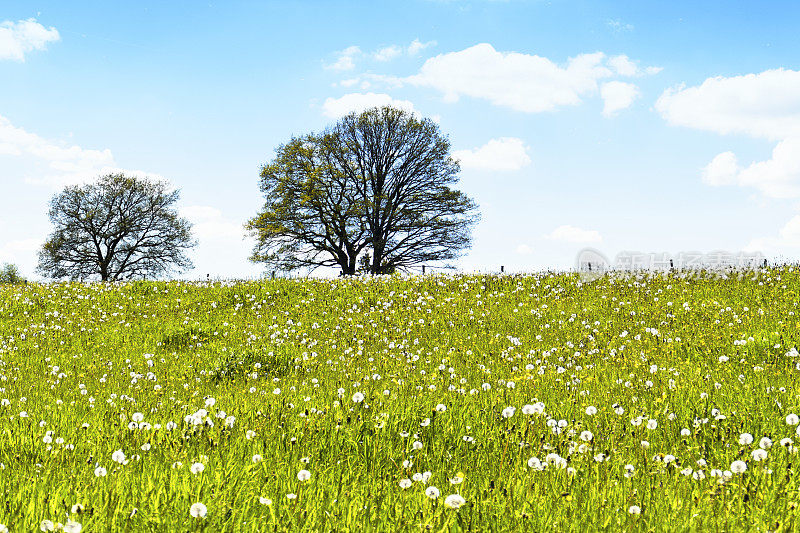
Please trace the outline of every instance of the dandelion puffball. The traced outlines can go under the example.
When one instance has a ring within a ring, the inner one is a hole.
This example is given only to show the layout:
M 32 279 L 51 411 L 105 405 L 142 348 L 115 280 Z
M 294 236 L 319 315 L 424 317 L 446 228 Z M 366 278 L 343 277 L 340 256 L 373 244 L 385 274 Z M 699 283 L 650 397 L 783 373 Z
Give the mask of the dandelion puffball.
M 190 508 L 190 515 L 195 518 L 205 518 L 207 514 L 207 507 L 202 503 L 198 502 L 193 504 Z

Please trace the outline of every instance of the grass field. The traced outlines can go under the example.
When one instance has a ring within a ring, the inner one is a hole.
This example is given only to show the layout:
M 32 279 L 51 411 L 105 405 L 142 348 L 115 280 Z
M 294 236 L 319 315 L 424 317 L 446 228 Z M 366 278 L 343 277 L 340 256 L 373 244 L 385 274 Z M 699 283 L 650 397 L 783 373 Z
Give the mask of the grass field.
M 322 281 L 296 280 L 232 283 L 133 282 L 125 283 L 0 286 L 0 522 L 10 530 L 120 531 L 577 530 L 798 530 L 798 481 L 798 356 L 800 269 L 788 266 L 729 276 L 673 274 L 605 277 L 586 284 L 575 275 L 395 277 Z

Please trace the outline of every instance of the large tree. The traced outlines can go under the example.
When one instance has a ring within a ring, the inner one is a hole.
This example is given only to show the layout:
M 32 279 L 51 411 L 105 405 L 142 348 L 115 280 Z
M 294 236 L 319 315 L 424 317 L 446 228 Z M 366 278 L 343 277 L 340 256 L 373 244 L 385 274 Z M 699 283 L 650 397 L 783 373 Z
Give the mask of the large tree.
M 459 165 L 449 154 L 450 144 L 434 122 L 396 108 L 382 107 L 348 115 L 322 133 L 293 138 L 278 148 L 276 159 L 261 168 L 261 189 L 266 199 L 265 208 L 247 224 L 257 241 L 252 259 L 286 270 L 309 266 L 338 266 L 343 274 L 355 274 L 359 255 L 370 273 L 387 273 L 425 263 L 447 261 L 455 258 L 471 244 L 471 228 L 478 218 L 476 204 L 453 186 L 458 182 Z
M 178 190 L 171 190 L 166 182 L 121 174 L 110 174 L 99 177 L 94 183 L 77 186 L 68 186 L 51 200 L 49 216 L 55 228 L 39 252 L 39 273 L 52 278 L 89 279 L 98 278 L 103 281 L 113 281 L 159 275 L 170 271 L 191 268 L 192 264 L 185 253 L 196 244 L 191 235 L 191 223 L 179 216 L 174 206 L 179 197 Z

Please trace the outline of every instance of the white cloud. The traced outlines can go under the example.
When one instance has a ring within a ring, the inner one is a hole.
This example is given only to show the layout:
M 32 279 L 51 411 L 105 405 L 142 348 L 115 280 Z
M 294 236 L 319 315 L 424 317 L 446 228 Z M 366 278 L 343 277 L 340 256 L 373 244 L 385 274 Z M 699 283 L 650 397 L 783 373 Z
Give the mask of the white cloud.
M 179 210 L 180 215 L 190 220 L 193 224 L 193 232 L 198 238 L 201 241 L 208 239 L 242 239 L 245 234 L 242 224 L 226 218 L 220 210 L 213 207 L 196 205 L 192 206 L 181 207 Z
M 533 252 L 533 250 L 529 245 L 525 244 L 521 244 L 517 246 L 515 250 L 517 254 L 524 255 L 531 255 Z
M 109 149 L 102 150 L 88 149 L 48 140 L 13 125 L 7 118 L 0 116 L 0 154 L 21 157 L 27 156 L 46 164 L 47 170 L 40 177 L 26 179 L 29 183 L 49 186 L 55 188 L 85 182 L 99 175 L 115 172 L 123 172 L 133 175 L 159 178 L 159 176 L 141 171 L 120 169 L 115 163 L 113 155 Z
M 749 252 L 757 252 L 776 254 L 786 253 L 787 248 L 792 249 L 796 252 L 800 245 L 800 215 L 795 215 L 780 229 L 777 236 L 757 238 L 752 240 L 744 247 L 744 251 Z
M 585 230 L 581 228 L 570 225 L 563 225 L 556 228 L 549 234 L 544 236 L 546 239 L 573 243 L 579 243 L 600 242 L 602 238 L 599 232 L 595 230 Z
M 634 27 L 632 24 L 626 23 L 618 19 L 612 19 L 607 21 L 607 25 L 616 33 L 627 31 L 633 31 Z
M 337 55 L 337 60 L 333 63 L 325 66 L 326 70 L 345 71 L 352 70 L 355 66 L 355 58 L 361 55 L 361 49 L 357 46 L 351 46 L 336 53 Z
M 618 111 L 628 108 L 640 94 L 638 87 L 634 84 L 618 81 L 611 81 L 602 84 L 600 91 L 604 104 L 602 114 L 607 117 L 615 115 Z
M 49 42 L 54 42 L 60 39 L 59 33 L 54 27 L 46 28 L 32 18 L 15 22 L 7 21 L 0 23 L 0 60 L 13 60 L 21 62 L 25 61 L 25 54 L 35 50 L 44 50 Z
M 413 103 L 407 100 L 398 100 L 385 93 L 369 93 L 353 93 L 347 94 L 339 98 L 328 97 L 323 104 L 323 113 L 327 116 L 333 118 L 339 118 L 351 112 L 360 112 L 373 107 L 379 107 L 390 105 L 411 112 L 415 112 Z
M 619 75 L 628 77 L 635 76 L 640 72 L 635 62 L 631 61 L 628 56 L 623 54 L 609 58 L 608 63 L 611 68 Z
M 778 140 L 800 136 L 800 72 L 780 68 L 759 73 L 728 77 L 720 76 L 706 79 L 701 85 L 692 87 L 680 86 L 668 89 L 659 97 L 655 106 L 665 120 L 671 124 L 724 134 L 739 133 L 759 138 Z
M 738 164 L 737 158 L 733 152 L 728 151 L 719 154 L 703 169 L 702 176 L 702 180 L 707 184 L 714 186 L 728 185 L 735 184 L 737 176 L 741 169 Z
M 518 111 L 531 112 L 549 111 L 563 105 L 575 105 L 581 102 L 581 97 L 597 90 L 597 80 L 613 75 L 609 68 L 603 66 L 603 53 L 584 54 L 570 59 L 564 68 L 543 57 L 512 52 L 498 52 L 490 44 L 482 43 L 461 51 L 442 54 L 426 60 L 419 73 L 406 79 L 414 85 L 431 87 L 442 92 L 446 101 L 455 103 L 462 95 L 488 100 L 495 105 L 509 107 Z
M 800 138 L 789 138 L 778 143 L 773 150 L 771 159 L 765 161 L 755 162 L 746 167 L 741 167 L 734 153 L 726 152 L 717 155 L 703 170 L 703 182 L 716 186 L 733 184 L 745 187 L 753 187 L 767 197 L 778 198 L 800 198 Z
M 492 139 L 482 146 L 471 150 L 457 150 L 453 152 L 453 157 L 458 160 L 463 168 L 496 171 L 515 171 L 531 164 L 531 160 L 527 153 L 528 149 L 520 138 L 502 137 L 504 138 Z
M 435 41 L 422 42 L 418 39 L 415 39 L 406 49 L 408 55 L 412 56 L 416 55 L 421 51 L 429 47 L 434 46 L 438 43 Z
M 488 100 L 492 104 L 530 113 L 550 111 L 562 106 L 581 104 L 584 97 L 598 93 L 598 81 L 618 75 L 614 68 L 629 72 L 634 68 L 637 74 L 642 73 L 635 64 L 625 56 L 616 56 L 611 65 L 602 52 L 583 54 L 570 58 L 565 65 L 559 65 L 545 57 L 514 52 L 499 52 L 487 43 L 481 43 L 460 51 L 443 54 L 427 59 L 418 73 L 402 80 L 413 85 L 433 88 L 439 90 L 447 102 L 457 102 L 461 95 Z
M 253 264 L 248 260 L 254 241 L 246 233 L 243 227 L 244 220 L 236 220 L 228 217 L 219 208 L 203 205 L 194 205 L 179 208 L 179 213 L 193 223 L 193 235 L 198 239 L 198 244 L 191 254 L 195 267 L 189 274 L 204 279 L 208 273 L 211 277 L 240 277 L 249 278 L 258 277 L 264 266 Z
M 381 62 L 385 62 L 395 58 L 403 54 L 403 51 L 401 47 L 397 45 L 390 45 L 392 46 L 385 47 L 378 50 L 373 54 L 374 59 Z
M 436 41 L 421 42 L 419 39 L 414 39 L 409 45 L 405 47 L 398 45 L 392 45 L 385 47 L 379 49 L 372 54 L 372 57 L 379 62 L 386 62 L 401 56 L 404 55 L 413 56 L 417 55 L 423 50 L 429 47 L 437 45 Z

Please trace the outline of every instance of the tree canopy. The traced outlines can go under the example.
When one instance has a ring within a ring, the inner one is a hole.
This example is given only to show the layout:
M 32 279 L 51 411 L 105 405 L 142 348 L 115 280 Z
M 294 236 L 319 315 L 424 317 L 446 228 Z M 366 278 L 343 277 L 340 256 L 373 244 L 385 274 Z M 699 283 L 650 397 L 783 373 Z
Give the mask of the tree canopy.
M 98 178 L 96 182 L 85 185 L 67 187 L 52 198 L 48 216 L 55 227 L 39 253 L 39 273 L 51 278 L 96 279 L 111 281 L 146 277 L 192 267 L 186 252 L 196 244 L 192 239 L 190 223 L 179 216 L 174 206 L 179 197 L 178 190 L 170 190 L 166 182 L 121 174 L 108 174 Z
M 477 208 L 472 200 L 452 186 L 458 182 L 459 165 L 450 155 L 450 143 L 431 119 L 420 119 L 408 112 L 390 106 L 347 115 L 322 133 L 295 137 L 278 148 L 275 159 L 262 167 L 260 186 L 266 200 L 264 207 L 247 225 L 257 242 L 251 259 L 287 271 L 305 267 L 329 266 L 340 267 L 342 274 L 354 274 L 361 263 L 370 274 L 388 273 L 421 264 L 454 259 L 471 244 L 471 228 L 478 219 Z

